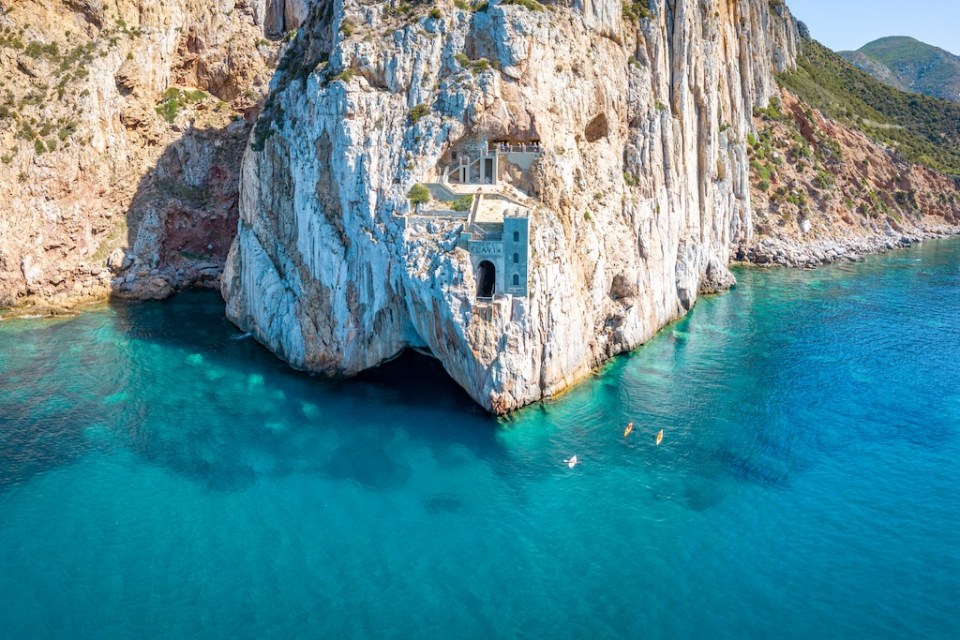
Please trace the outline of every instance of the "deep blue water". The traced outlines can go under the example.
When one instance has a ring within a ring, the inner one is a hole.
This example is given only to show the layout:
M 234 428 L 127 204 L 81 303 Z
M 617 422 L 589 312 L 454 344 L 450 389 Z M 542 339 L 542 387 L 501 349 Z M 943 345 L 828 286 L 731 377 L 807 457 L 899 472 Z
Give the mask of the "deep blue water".
M 225 321 L 216 294 L 185 294 L 165 303 L 114 305 L 63 321 L 0 321 L 0 638 L 748 638 L 958 638 L 960 632 L 960 242 L 954 239 L 820 271 L 742 271 L 735 291 L 700 302 L 690 316 L 557 401 L 499 422 L 482 413 L 426 359 L 406 358 L 362 380 L 330 383 L 292 372 Z M 561 461 L 574 453 L 582 463 L 571 471 Z M 631 438 L 621 437 L 627 420 L 637 423 Z

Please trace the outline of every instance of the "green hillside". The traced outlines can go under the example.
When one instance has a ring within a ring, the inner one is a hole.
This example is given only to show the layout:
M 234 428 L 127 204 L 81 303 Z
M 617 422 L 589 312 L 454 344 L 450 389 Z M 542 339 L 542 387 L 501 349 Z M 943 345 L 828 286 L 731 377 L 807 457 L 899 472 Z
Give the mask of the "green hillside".
M 830 117 L 858 128 L 876 141 L 898 151 L 905 160 L 925 165 L 948 174 L 960 177 L 960 104 L 896 89 L 885 84 L 850 64 L 840 56 L 813 40 L 803 40 L 797 70 L 783 74 L 779 78 L 782 85 L 795 93 L 807 104 L 822 111 Z
M 843 57 L 856 66 L 893 86 L 931 96 L 960 102 L 960 57 L 941 49 L 909 37 L 893 36 L 874 41 L 854 52 L 839 52 Z
M 859 51 L 841 51 L 837 53 L 847 61 L 860 69 L 887 84 L 898 89 L 909 91 L 910 89 L 902 83 L 899 77 L 889 68 L 879 61 Z

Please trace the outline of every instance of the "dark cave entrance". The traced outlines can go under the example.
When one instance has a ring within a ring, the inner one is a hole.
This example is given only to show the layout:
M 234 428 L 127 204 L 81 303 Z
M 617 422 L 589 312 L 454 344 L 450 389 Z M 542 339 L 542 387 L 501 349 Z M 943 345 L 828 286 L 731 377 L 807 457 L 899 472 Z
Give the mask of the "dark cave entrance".
M 493 297 L 495 286 L 496 273 L 494 264 L 490 261 L 484 260 L 478 265 L 476 273 L 477 287 L 477 298 L 489 298 Z

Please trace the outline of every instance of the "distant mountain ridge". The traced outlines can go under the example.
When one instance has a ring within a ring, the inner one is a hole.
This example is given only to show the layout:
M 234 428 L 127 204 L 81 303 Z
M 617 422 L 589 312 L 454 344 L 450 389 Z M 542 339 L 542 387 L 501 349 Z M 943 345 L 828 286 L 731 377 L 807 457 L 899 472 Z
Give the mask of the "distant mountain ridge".
M 875 40 L 855 51 L 842 51 L 838 53 L 852 64 L 889 85 L 902 90 L 915 92 L 960 103 L 960 57 L 947 51 L 907 36 L 892 36 Z
M 843 124 L 862 131 L 875 142 L 895 151 L 904 161 L 923 165 L 960 180 L 960 103 L 896 89 L 861 70 L 815 40 L 803 40 L 796 70 L 780 74 L 781 85 L 797 95 L 805 105 L 821 111 L 828 117 Z

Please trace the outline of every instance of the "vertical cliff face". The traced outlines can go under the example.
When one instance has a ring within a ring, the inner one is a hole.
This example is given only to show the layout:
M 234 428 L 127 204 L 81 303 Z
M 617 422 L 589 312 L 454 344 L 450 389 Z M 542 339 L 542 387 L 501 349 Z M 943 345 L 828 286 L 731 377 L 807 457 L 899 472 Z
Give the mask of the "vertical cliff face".
M 213 3 L 197 0 L 0 0 L 0 281 L 0 306 L 35 303 L 64 303 L 116 293 L 138 297 L 161 297 L 189 283 L 216 283 L 236 225 L 239 166 L 250 128 L 242 118 L 266 91 L 279 45 L 265 39 L 267 10 L 292 13 L 279 26 L 293 28 L 304 13 L 304 0 L 231 0 Z
M 700 292 L 717 290 L 733 282 L 726 267 L 732 247 L 749 239 L 751 221 L 746 140 L 754 105 L 764 105 L 775 90 L 774 72 L 794 64 L 796 27 L 784 5 L 763 0 L 621 2 L 617 0 L 579 0 L 541 4 L 492 2 L 483 10 L 464 10 L 444 1 L 398 13 L 400 3 L 335 0 L 317 2 L 283 60 L 242 166 L 239 232 L 228 258 L 223 284 L 229 317 L 294 366 L 333 375 L 349 375 L 385 361 L 411 345 L 429 348 L 458 382 L 485 408 L 503 413 L 564 390 L 605 359 L 635 347 L 691 308 Z M 464 140 L 538 139 L 541 152 L 529 175 L 513 184 L 530 194 L 529 296 L 498 296 L 490 302 L 476 300 L 476 277 L 468 254 L 458 241 L 464 222 L 413 215 L 405 194 L 415 182 L 436 182 L 444 156 Z

